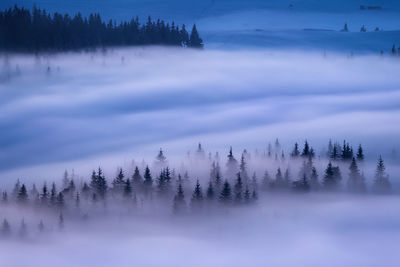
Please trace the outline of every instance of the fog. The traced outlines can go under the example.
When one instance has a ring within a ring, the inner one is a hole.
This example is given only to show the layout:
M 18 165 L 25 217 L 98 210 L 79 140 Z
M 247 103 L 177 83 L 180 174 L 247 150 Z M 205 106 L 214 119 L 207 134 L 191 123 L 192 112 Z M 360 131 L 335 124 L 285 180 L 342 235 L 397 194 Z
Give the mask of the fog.
M 265 169 L 274 177 L 278 167 L 291 169 L 292 180 L 297 180 L 302 161 L 275 160 L 274 155 L 268 160 L 260 157 L 277 138 L 287 159 L 296 141 L 302 147 L 306 139 L 317 153 L 314 162 L 321 180 L 329 160 L 325 158 L 328 141 L 343 143 L 345 139 L 356 149 L 359 144 L 363 145 L 366 158 L 360 169 L 365 175 L 368 189 L 372 184 L 378 157 L 383 156 L 393 189 L 393 195 L 374 195 L 369 188 L 367 194 L 357 195 L 345 193 L 349 162 L 339 162 L 343 178 L 340 192 L 315 192 L 307 194 L 260 192 L 257 202 L 250 206 L 225 207 L 197 216 L 172 216 L 172 197 L 163 203 L 138 201 L 135 208 L 119 207 L 115 203 L 107 205 L 85 203 L 77 216 L 65 211 L 63 229 L 58 226 L 59 213 L 24 208 L 14 205 L 0 206 L 0 220 L 6 218 L 10 222 L 12 238 L 0 240 L 0 266 L 7 266 L 245 266 L 397 266 L 396 248 L 399 241 L 399 160 L 396 152 L 399 148 L 400 89 L 399 62 L 396 58 L 371 55 L 355 56 L 331 52 L 261 49 L 250 51 L 193 50 L 155 47 L 109 49 L 105 51 L 58 54 L 24 55 L 2 54 L 0 68 L 0 165 L 1 189 L 10 191 L 17 178 L 29 188 L 34 181 L 40 189 L 44 181 L 56 182 L 59 189 L 64 169 L 74 173 L 77 185 L 89 180 L 91 171 L 101 166 L 109 183 L 114 179 L 118 167 L 122 167 L 127 177 L 131 177 L 134 166 L 139 166 L 142 173 L 145 165 L 152 166 L 153 180 L 159 174 L 153 164 L 159 149 L 163 149 L 171 168 L 182 174 L 188 170 L 192 189 L 198 177 L 204 192 L 208 181 L 211 161 L 200 162 L 194 159 L 198 142 L 213 157 L 218 151 L 223 172 L 230 145 L 237 160 L 246 148 L 254 159 L 248 163 L 249 174 L 255 172 L 260 183 Z M 18 233 L 22 218 L 27 223 L 28 237 L 20 240 Z M 185 190 L 185 199 L 188 205 L 192 191 Z M 38 230 L 38 224 L 42 219 L 45 226 L 43 233 Z

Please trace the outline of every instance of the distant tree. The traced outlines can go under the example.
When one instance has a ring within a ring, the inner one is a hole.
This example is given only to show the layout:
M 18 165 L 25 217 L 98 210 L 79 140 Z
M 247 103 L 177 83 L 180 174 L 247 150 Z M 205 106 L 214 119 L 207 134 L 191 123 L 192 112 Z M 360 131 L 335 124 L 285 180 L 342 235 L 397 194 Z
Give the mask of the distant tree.
M 249 204 L 251 201 L 251 196 L 249 188 L 246 186 L 243 196 L 245 205 L 246 204 Z
M 59 218 L 59 220 L 58 225 L 60 230 L 62 230 L 64 227 L 64 218 L 62 213 L 60 213 Z
M 382 194 L 386 194 L 391 192 L 391 184 L 389 180 L 389 176 L 388 176 L 385 171 L 386 169 L 382 158 L 380 155 L 376 169 L 375 176 L 372 189 L 374 193 Z
M 70 183 L 69 174 L 68 176 L 68 172 L 66 169 L 63 176 L 62 185 L 63 187 L 61 188 L 68 188 L 68 187 Z
M 353 157 L 352 161 L 349 168 L 349 176 L 348 180 L 347 185 L 348 190 L 353 193 L 363 193 L 367 190 L 366 189 L 365 181 L 358 168 L 355 158 Z
M 201 143 L 199 143 L 198 146 L 196 153 L 196 158 L 202 160 L 206 159 L 205 158 L 205 153 L 202 147 Z
M 36 187 L 35 183 L 34 182 L 30 191 L 29 190 L 29 195 L 31 199 L 35 199 L 39 194 L 39 193 Z
M 243 198 L 242 193 L 243 187 L 243 183 L 242 181 L 240 172 L 238 173 L 237 174 L 237 178 L 234 185 L 234 201 L 236 204 L 240 204 L 242 202 Z
M 293 182 L 292 184 L 293 186 L 293 190 L 299 192 L 306 192 L 310 191 L 310 185 L 307 178 L 305 174 L 304 173 L 302 178 L 298 180 Z
M 193 192 L 191 200 L 190 205 L 192 212 L 196 212 L 194 213 L 201 211 L 201 210 L 203 206 L 203 195 L 202 190 L 200 185 L 199 180 L 197 180 L 194 191 Z
M 313 167 L 312 170 L 310 178 L 310 186 L 311 190 L 315 191 L 320 189 L 320 183 L 319 183 L 317 171 L 315 167 Z
M 206 193 L 207 200 L 212 201 L 210 200 L 214 200 L 215 196 L 214 187 L 213 188 L 213 183 L 210 181 L 208 184 L 207 190 Z
M 363 161 L 364 159 L 364 155 L 363 150 L 361 144 L 360 144 L 357 151 L 357 155 L 356 156 L 358 161 Z
M 51 190 L 50 195 L 50 204 L 51 206 L 55 206 L 56 205 L 57 193 L 56 186 L 54 182 L 53 181 Z
M 76 193 L 75 202 L 75 206 L 78 210 L 80 207 L 80 193 L 78 192 Z
M 26 204 L 28 201 L 28 196 L 26 188 L 24 184 L 23 183 L 18 194 L 18 202 L 21 204 Z
M 40 197 L 40 201 L 42 205 L 47 205 L 48 203 L 49 198 L 49 194 L 48 192 L 46 182 L 43 186 L 41 195 Z
M 153 181 L 150 170 L 148 166 L 146 166 L 144 176 L 144 183 L 143 181 L 144 190 L 147 195 L 151 193 L 152 189 Z
M 22 219 L 19 231 L 19 235 L 21 238 L 25 238 L 27 235 L 27 226 L 24 219 Z
M 20 183 L 19 179 L 18 179 L 14 186 L 14 188 L 13 188 L 11 196 L 13 201 L 16 201 L 18 199 L 18 195 L 20 191 L 21 187 L 21 183 Z
M 188 46 L 189 42 L 189 35 L 187 31 L 186 30 L 185 24 L 183 24 L 181 29 L 180 32 L 180 41 L 182 46 L 184 47 Z
M 184 193 L 183 189 L 182 184 L 178 184 L 177 192 L 174 198 L 173 207 L 173 212 L 176 214 L 181 214 L 185 213 L 186 209 L 186 203 L 184 197 Z
M 396 48 L 394 44 L 393 45 L 391 51 L 392 55 L 395 56 L 396 56 Z
M 3 191 L 2 194 L 2 202 L 3 204 L 7 204 L 8 202 L 8 196 L 7 191 Z
M 201 39 L 197 30 L 197 28 L 195 24 L 194 24 L 192 28 L 191 35 L 190 33 L 190 38 L 187 46 L 193 48 L 203 48 L 204 44 L 203 45 L 203 40 Z
M 124 174 L 122 168 L 119 168 L 119 169 L 118 173 L 116 177 L 113 181 L 112 183 L 113 187 L 112 189 L 115 193 L 119 194 L 123 192 L 124 192 L 124 190 L 126 182 L 124 178 Z
M 124 190 L 123 193 L 124 197 L 129 198 L 132 196 L 132 188 L 131 184 L 130 179 L 127 179 L 124 186 Z
M 231 188 L 229 183 L 226 179 L 223 185 L 222 191 L 221 191 L 219 199 L 221 203 L 225 205 L 230 204 L 232 200 L 232 197 Z
M 64 196 L 62 192 L 59 192 L 57 196 L 56 203 L 56 204 L 59 209 L 63 209 L 65 205 L 65 203 Z
M 342 31 L 343 32 L 348 32 L 349 31 L 347 23 L 345 23 L 343 28 Z
M 1 231 L 2 235 L 6 237 L 10 235 L 11 233 L 11 228 L 9 223 L 6 218 L 5 220 L 4 218 Z
M 249 176 L 247 170 L 247 165 L 245 159 L 245 153 L 242 153 L 240 164 L 239 168 L 241 177 L 243 181 L 243 183 L 247 185 L 249 182 Z
M 257 191 L 258 189 L 258 183 L 256 173 L 254 172 L 252 177 L 251 186 L 252 189 Z
M 360 32 L 366 32 L 367 31 L 365 25 L 363 25 L 360 30 Z
M 326 190 L 328 190 L 333 191 L 338 189 L 341 178 L 339 167 L 334 167 L 330 161 L 325 171 L 325 177 L 324 175 L 323 185 Z
M 237 169 L 237 161 L 234 156 L 232 151 L 232 147 L 230 147 L 229 153 L 227 157 L 228 157 L 228 160 L 226 164 L 227 170 L 227 178 L 230 178 L 235 176 L 238 170 Z
M 167 160 L 161 148 L 160 149 L 160 150 L 156 158 L 155 164 L 157 168 L 164 168 L 166 166 L 167 162 Z
M 264 173 L 262 184 L 262 189 L 264 190 L 268 190 L 270 187 L 271 182 L 271 178 L 267 170 Z
M 308 143 L 306 139 L 303 150 L 301 154 L 301 156 L 306 157 L 310 155 L 310 148 Z
M 134 174 L 132 176 L 132 181 L 133 191 L 136 193 L 140 192 L 144 183 L 143 179 L 141 175 L 138 167 L 136 165 L 134 172 Z
M 39 232 L 43 232 L 45 228 L 43 221 L 41 220 L 38 226 Z

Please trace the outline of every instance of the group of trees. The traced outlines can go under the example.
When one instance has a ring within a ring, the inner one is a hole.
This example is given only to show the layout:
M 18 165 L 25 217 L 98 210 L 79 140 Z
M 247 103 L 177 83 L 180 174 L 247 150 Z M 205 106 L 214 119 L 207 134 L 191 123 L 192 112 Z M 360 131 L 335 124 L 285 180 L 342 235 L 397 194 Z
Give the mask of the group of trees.
M 83 209 L 87 214 L 92 207 L 98 207 L 97 203 L 122 206 L 137 207 L 139 201 L 142 206 L 148 203 L 156 203 L 173 210 L 173 214 L 201 214 L 205 212 L 209 212 L 221 207 L 231 207 L 249 205 L 256 202 L 260 195 L 277 192 L 308 192 L 312 191 L 333 192 L 345 189 L 348 193 L 367 193 L 367 187 L 364 174 L 359 166 L 365 164 L 363 150 L 360 144 L 355 155 L 351 146 L 345 140 L 342 146 L 336 143 L 329 142 L 325 169 L 318 171 L 314 164 L 318 160 L 320 164 L 321 158 L 316 159 L 315 152 L 306 140 L 301 151 L 296 143 L 287 160 L 277 139 L 274 148 L 269 145 L 267 154 L 260 159 L 272 157 L 272 151 L 275 151 L 275 160 L 280 161 L 278 155 L 288 164 L 286 170 L 281 170 L 282 166 L 277 167 L 274 177 L 270 175 L 269 170 L 264 171 L 262 178 L 259 183 L 256 170 L 251 174 L 250 168 L 252 161 L 251 154 L 244 150 L 238 161 L 230 148 L 223 172 L 218 154 L 213 158 L 210 153 L 208 159 L 200 143 L 195 154 L 195 159 L 205 163 L 210 163 L 210 169 L 207 179 L 196 179 L 193 186 L 187 168 L 182 174 L 169 167 L 168 161 L 161 148 L 156 158 L 152 168 L 145 166 L 142 174 L 139 166 L 135 166 L 133 172 L 128 177 L 123 169 L 119 168 L 115 178 L 109 183 L 101 168 L 93 172 L 89 181 L 82 180 L 78 181 L 74 175 L 70 176 L 65 172 L 60 191 L 57 186 L 54 181 L 49 188 L 46 182 L 39 191 L 34 183 L 29 189 L 18 180 L 10 194 L 6 191 L 2 191 L 2 205 L 15 204 L 25 208 L 36 208 L 55 211 L 59 216 L 60 227 L 64 225 L 64 213 L 71 215 L 82 214 Z M 379 157 L 372 186 L 371 192 L 379 194 L 387 194 L 391 192 L 391 186 L 383 160 Z M 296 176 L 289 167 L 289 162 L 301 163 Z M 10 230 L 10 223 L 4 219 L 2 232 L 7 234 Z M 38 227 L 44 229 L 43 220 Z M 347 180 L 344 187 L 342 182 L 346 176 Z M 25 220 L 22 224 L 25 229 Z
M 140 24 L 138 17 L 129 21 L 123 21 L 118 23 L 112 20 L 107 22 L 103 21 L 99 14 L 90 14 L 89 17 L 84 17 L 79 13 L 72 17 L 67 14 L 61 14 L 56 12 L 52 15 L 45 10 L 34 7 L 32 11 L 15 6 L 0 12 L 0 50 L 11 51 L 33 52 L 42 51 L 58 51 L 90 49 L 112 46 L 155 45 L 165 45 L 202 48 L 204 44 L 194 24 L 190 36 L 183 24 L 181 28 L 173 23 L 170 24 L 158 19 L 154 22 L 149 16 L 146 23 Z

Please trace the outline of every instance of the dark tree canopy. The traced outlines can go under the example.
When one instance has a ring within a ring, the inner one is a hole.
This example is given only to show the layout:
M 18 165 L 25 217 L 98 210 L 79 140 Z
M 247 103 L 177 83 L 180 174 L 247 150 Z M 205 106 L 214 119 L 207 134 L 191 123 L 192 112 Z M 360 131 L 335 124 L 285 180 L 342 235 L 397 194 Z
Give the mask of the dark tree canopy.
M 138 17 L 129 21 L 122 21 L 118 23 L 112 20 L 105 22 L 98 13 L 92 14 L 85 18 L 79 13 L 73 16 L 58 13 L 50 14 L 45 10 L 34 7 L 31 11 L 25 8 L 15 6 L 0 12 L 0 50 L 24 52 L 53 51 L 64 51 L 71 50 L 92 49 L 113 46 L 154 45 L 166 45 L 199 48 L 203 47 L 203 42 L 194 24 L 190 37 L 183 24 L 181 29 L 173 22 L 170 24 L 158 19 L 153 21 L 150 16 L 145 24 L 140 24 Z

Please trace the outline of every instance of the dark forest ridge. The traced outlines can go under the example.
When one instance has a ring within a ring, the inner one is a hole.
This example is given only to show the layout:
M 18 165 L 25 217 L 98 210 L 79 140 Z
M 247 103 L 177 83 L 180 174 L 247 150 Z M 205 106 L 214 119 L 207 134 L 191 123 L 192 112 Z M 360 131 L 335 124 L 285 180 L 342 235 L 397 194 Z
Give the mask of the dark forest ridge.
M 0 12 L 0 50 L 22 52 L 55 51 L 63 51 L 101 48 L 113 46 L 163 45 L 186 47 L 203 48 L 203 42 L 197 31 L 196 25 L 193 26 L 190 36 L 184 25 L 180 27 L 176 25 L 172 21 L 171 25 L 159 19 L 153 21 L 150 16 L 145 24 L 140 23 L 138 17 L 129 21 L 123 21 L 118 24 L 112 20 L 107 23 L 103 21 L 98 13 L 90 14 L 88 18 L 84 17 L 79 13 L 72 17 L 67 14 L 56 13 L 50 14 L 45 10 L 34 7 L 32 12 L 27 9 L 15 6 Z

